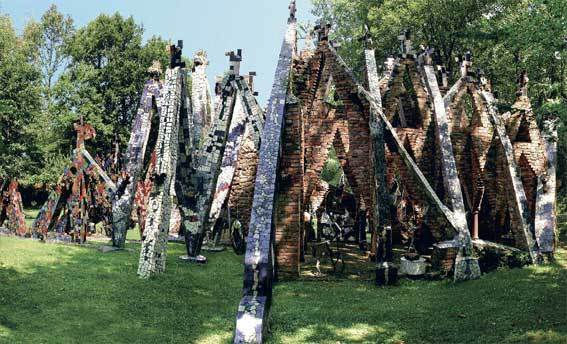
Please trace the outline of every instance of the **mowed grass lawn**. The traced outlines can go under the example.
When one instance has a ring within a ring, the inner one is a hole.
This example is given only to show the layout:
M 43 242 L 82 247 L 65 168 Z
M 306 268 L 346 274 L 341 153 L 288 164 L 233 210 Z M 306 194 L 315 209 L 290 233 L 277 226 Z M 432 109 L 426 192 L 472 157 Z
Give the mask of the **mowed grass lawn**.
M 149 280 L 139 280 L 136 275 L 140 245 L 128 244 L 135 252 L 102 253 L 92 248 L 50 244 L 14 238 L 0 237 L 0 343 L 227 343 L 231 341 L 242 284 L 243 259 L 228 251 L 208 254 L 209 264 L 204 266 L 188 265 L 176 259 L 184 252 L 184 245 L 169 243 L 167 273 Z M 567 343 L 567 252 L 563 249 L 558 252 L 556 263 L 544 266 L 500 271 L 485 275 L 479 280 L 456 284 L 449 282 L 403 281 L 400 286 L 380 289 L 362 282 L 324 282 L 300 281 L 279 283 L 275 289 L 271 320 L 271 343 Z

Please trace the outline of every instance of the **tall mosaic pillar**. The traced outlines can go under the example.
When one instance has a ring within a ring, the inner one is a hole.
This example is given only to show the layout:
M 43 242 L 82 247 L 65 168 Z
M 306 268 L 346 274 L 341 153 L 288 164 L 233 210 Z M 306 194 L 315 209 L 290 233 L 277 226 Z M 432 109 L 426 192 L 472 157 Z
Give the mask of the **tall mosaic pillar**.
M 281 138 L 284 121 L 284 114 L 293 56 L 296 50 L 296 34 L 295 1 L 291 1 L 290 10 L 290 15 L 287 29 L 280 53 L 273 86 L 269 100 L 259 156 L 259 163 L 257 171 L 250 226 L 247 238 L 245 261 L 243 296 L 238 307 L 234 343 L 262 343 L 264 337 L 267 324 L 272 292 L 273 264 L 272 249 L 274 208 L 281 144 Z
M 207 58 L 207 54 L 203 51 L 198 51 L 193 58 L 194 67 L 191 76 L 191 94 L 190 94 L 192 106 L 193 122 L 194 131 L 193 135 L 195 139 L 195 145 L 198 146 L 201 139 L 216 122 L 216 114 L 212 95 L 208 78 L 206 73 L 206 69 L 209 63 Z
M 165 269 L 167 244 L 170 222 L 172 202 L 170 193 L 174 182 L 177 162 L 179 118 L 182 104 L 182 90 L 185 86 L 185 70 L 179 66 L 167 69 L 163 93 L 163 100 L 160 115 L 160 124 L 156 149 L 157 158 L 154 173 L 154 183 L 151 190 L 143 240 L 138 270 L 138 275 L 144 279 L 156 273 L 162 273 Z
M 152 78 L 147 81 L 144 87 L 139 107 L 134 121 L 126 155 L 126 159 L 125 172 L 119 181 L 118 191 L 113 200 L 112 243 L 114 247 L 120 248 L 124 247 L 127 231 L 131 225 L 130 220 L 137 185 L 142 173 L 144 160 L 146 153 L 148 138 L 150 134 L 152 119 L 155 115 L 155 110 L 159 114 L 162 83 L 158 80 L 161 73 L 161 67 L 159 63 L 155 64 L 148 70 Z

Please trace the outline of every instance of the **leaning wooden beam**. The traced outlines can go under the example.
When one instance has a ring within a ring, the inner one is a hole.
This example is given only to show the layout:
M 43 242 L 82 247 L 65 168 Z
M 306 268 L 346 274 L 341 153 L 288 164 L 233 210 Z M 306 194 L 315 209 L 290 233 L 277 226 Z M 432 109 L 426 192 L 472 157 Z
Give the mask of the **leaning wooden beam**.
M 472 257 L 473 253 L 473 248 L 470 233 L 466 219 L 464 202 L 449 130 L 449 125 L 444 101 L 439 89 L 434 69 L 431 65 L 423 65 L 424 79 L 430 94 L 433 99 L 436 141 L 438 145 L 441 156 L 441 166 L 445 192 L 456 220 L 459 221 L 457 229 L 461 249 L 459 251 L 455 264 L 455 280 L 464 280 L 478 278 L 480 277 L 480 269 L 477 260 Z
M 388 195 L 386 188 L 386 162 L 384 132 L 384 123 L 379 119 L 379 115 L 371 107 L 370 120 L 369 125 L 373 143 L 373 150 L 374 180 L 375 184 L 374 189 L 374 224 L 377 228 L 383 242 L 384 237 L 384 227 L 390 224 L 389 213 Z M 382 109 L 381 96 L 374 49 L 366 49 L 365 53 L 366 69 L 369 91 L 377 102 L 377 105 Z M 376 253 L 381 254 L 386 251 L 383 249 Z M 378 257 L 380 261 L 386 257 Z
M 185 70 L 179 67 L 175 67 L 166 71 L 162 108 L 160 112 L 160 123 L 156 148 L 157 162 L 154 173 L 154 182 L 150 196 L 145 228 L 138 269 L 138 275 L 143 278 L 147 278 L 156 273 L 160 273 L 165 270 L 167 243 L 170 224 L 171 210 L 171 200 L 170 193 L 174 180 L 177 161 L 179 115 L 182 102 L 182 89 L 184 88 Z
M 103 180 L 104 181 L 108 191 L 115 192 L 116 192 L 117 189 L 115 184 L 100 166 L 93 158 L 89 152 L 85 149 L 83 149 L 82 153 L 89 162 L 90 165 L 94 166 L 95 169 L 97 173 Z
M 151 128 L 152 118 L 154 115 L 154 106 L 157 107 L 159 115 L 159 101 L 162 90 L 162 84 L 156 77 L 147 81 L 144 88 L 133 126 L 126 154 L 126 164 L 125 171 L 127 176 L 123 179 L 119 180 L 118 193 L 113 197 L 112 216 L 112 243 L 114 247 L 123 248 L 125 243 L 127 230 L 130 228 L 130 216 L 136 192 L 136 186 L 142 172 L 147 143 Z
M 250 224 L 247 241 L 244 276 L 243 296 L 238 307 L 234 343 L 262 343 L 267 321 L 272 292 L 273 262 L 272 252 L 273 246 L 274 210 L 276 190 L 285 108 L 293 55 L 296 48 L 296 34 L 295 3 L 292 2 L 287 31 L 282 45 L 275 74 L 275 78 L 268 105 L 259 156 L 259 163 L 257 171 Z
M 476 247 L 481 248 L 492 248 L 497 250 L 507 252 L 505 251 L 518 253 L 523 252 L 525 252 L 517 248 L 497 243 L 485 240 L 479 239 L 474 239 L 472 244 Z
M 438 210 L 443 217 L 457 233 L 461 221 L 457 219 L 455 215 L 448 207 L 443 204 L 415 162 L 405 148 L 402 141 L 398 136 L 394 128 L 382 111 L 377 102 L 370 93 L 360 86 L 359 92 L 370 104 L 371 108 L 378 114 L 380 119 L 384 122 L 386 130 L 392 137 L 400 155 L 405 164 L 408 168 L 409 172 L 413 175 L 420 184 L 425 196 L 430 200 L 432 206 Z
M 537 196 L 535 220 L 535 233 L 537 242 L 542 253 L 546 253 L 550 254 L 554 252 L 556 236 L 556 211 L 555 207 L 556 201 L 556 179 L 557 157 L 557 129 L 555 121 L 544 121 L 544 142 L 547 161 L 546 167 L 547 169 L 546 174 L 538 179 Z
M 493 95 L 487 91 L 482 91 L 481 93 L 485 102 L 486 102 L 491 121 L 496 130 L 497 137 L 503 149 L 506 167 L 504 172 L 507 176 L 512 186 L 512 190 L 508 190 L 513 194 L 513 199 L 511 203 L 513 215 L 517 218 L 524 235 L 526 245 L 533 263 L 539 263 L 541 258 L 539 249 L 530 228 L 529 212 L 528 204 L 518 167 L 514 158 L 513 146 L 507 134 L 505 126 L 501 121 L 494 104 L 495 102 Z
M 449 108 L 449 107 L 453 100 L 455 96 L 461 88 L 465 82 L 464 79 L 466 77 L 460 77 L 455 83 L 443 97 L 443 100 L 445 108 Z

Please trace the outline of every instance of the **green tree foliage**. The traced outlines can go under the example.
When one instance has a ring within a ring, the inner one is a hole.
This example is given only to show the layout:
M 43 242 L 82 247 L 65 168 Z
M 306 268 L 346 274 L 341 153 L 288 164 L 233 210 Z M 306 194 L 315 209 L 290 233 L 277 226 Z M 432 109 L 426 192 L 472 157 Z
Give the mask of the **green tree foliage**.
M 321 174 L 321 179 L 333 186 L 337 186 L 338 185 L 343 174 L 344 173 L 342 169 L 334 148 L 333 146 L 329 151 L 328 159 L 323 167 Z
M 131 18 L 125 18 L 118 14 L 99 16 L 82 28 L 75 29 L 72 18 L 61 13 L 54 4 L 44 14 L 39 22 L 31 21 L 26 24 L 20 38 L 15 32 L 8 16 L 0 16 L 0 80 L 3 86 L 0 91 L 0 177 L 19 177 L 24 184 L 47 184 L 55 182 L 69 162 L 75 145 L 76 135 L 72 125 L 82 117 L 94 126 L 97 132 L 97 138 L 88 144 L 92 154 L 104 155 L 112 152 L 115 143 L 119 143 L 123 151 L 128 138 L 132 118 L 136 111 L 148 68 L 154 60 L 159 60 L 165 68 L 168 62 L 167 42 L 159 37 L 152 37 L 144 43 L 142 37 L 144 29 Z
M 41 155 L 39 163 L 42 167 L 29 177 L 29 181 L 35 183 L 48 183 L 57 180 L 63 169 L 69 162 L 70 148 L 62 143 L 70 141 L 65 137 L 71 137 L 73 133 L 65 133 L 67 126 L 61 124 L 61 119 L 57 116 L 54 93 L 57 78 L 65 69 L 68 63 L 69 57 L 66 51 L 66 46 L 74 34 L 73 20 L 59 12 L 56 6 L 52 5 L 43 15 L 40 22 L 30 21 L 24 28 L 24 40 L 29 43 L 26 46 L 28 56 L 33 64 L 38 67 L 41 73 L 41 111 L 34 122 L 30 123 L 30 129 L 34 134 L 34 138 Z
M 82 114 L 86 121 L 94 125 L 97 132 L 97 137 L 94 142 L 95 149 L 106 152 L 112 151 L 114 142 L 125 144 L 129 135 L 130 122 L 135 113 L 144 81 L 147 77 L 146 71 L 154 59 L 165 61 L 167 55 L 166 42 L 156 37 L 152 38 L 143 46 L 142 41 L 143 28 L 134 22 L 133 17 L 125 18 L 117 13 L 113 15 L 100 15 L 85 27 L 78 30 L 67 46 L 67 51 L 71 59 L 70 67 L 63 75 L 58 86 L 57 103 L 62 118 L 77 118 Z
M 360 75 L 362 68 L 363 43 L 357 38 L 363 36 L 363 24 L 368 24 L 379 61 L 399 52 L 397 36 L 406 29 L 411 30 L 414 47 L 421 45 L 434 47 L 438 63 L 445 65 L 450 70 L 457 72 L 458 66 L 455 59 L 469 50 L 473 53 L 475 67 L 482 68 L 493 83 L 493 89 L 498 92 L 503 107 L 509 106 L 515 97 L 517 75 L 525 69 L 530 79 L 529 92 L 534 110 L 540 122 L 547 117 L 556 117 L 560 119 L 558 150 L 560 193 L 567 197 L 567 75 L 566 71 L 567 57 L 567 7 L 564 0 L 415 0 L 314 0 L 314 14 L 333 25 L 332 38 L 341 43 L 340 53 Z
M 16 35 L 10 19 L 5 16 L 0 16 L 0 86 L 0 137 L 0 178 L 25 178 L 34 172 L 41 158 L 33 139 L 33 135 L 28 126 L 36 119 L 40 109 L 40 92 L 41 84 L 39 70 L 30 61 L 28 42 Z

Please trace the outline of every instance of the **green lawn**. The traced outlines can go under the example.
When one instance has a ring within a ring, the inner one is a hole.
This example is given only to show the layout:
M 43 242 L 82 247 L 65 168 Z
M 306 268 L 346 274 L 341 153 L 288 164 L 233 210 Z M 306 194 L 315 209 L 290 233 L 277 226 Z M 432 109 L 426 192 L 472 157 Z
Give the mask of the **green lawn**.
M 40 209 L 28 208 L 30 209 L 24 209 L 25 222 L 27 227 L 30 228 L 31 228 L 33 222 L 37 216 L 37 213 L 38 215 Z
M 127 244 L 136 251 L 103 254 L 93 248 L 48 244 L 13 238 L 0 237 L 0 343 L 221 343 L 230 342 L 234 328 L 236 310 L 242 287 L 242 259 L 229 251 L 209 255 L 209 264 L 205 266 L 188 265 L 176 260 L 185 251 L 182 244 L 169 244 L 167 273 L 147 281 L 136 278 L 139 245 Z M 455 284 L 449 282 L 403 281 L 401 286 L 381 289 L 359 282 L 285 282 L 276 286 L 271 318 L 271 343 L 560 343 L 567 343 L 567 251 L 560 250 L 557 262 L 552 265 L 494 272 L 477 281 Z

